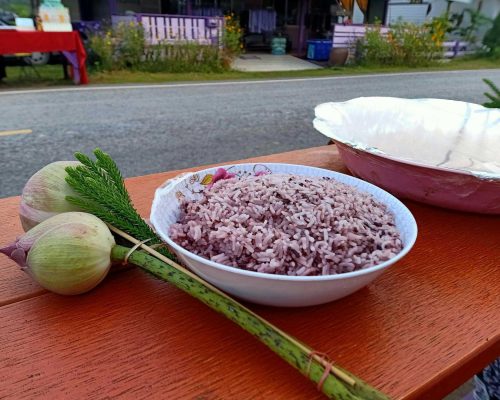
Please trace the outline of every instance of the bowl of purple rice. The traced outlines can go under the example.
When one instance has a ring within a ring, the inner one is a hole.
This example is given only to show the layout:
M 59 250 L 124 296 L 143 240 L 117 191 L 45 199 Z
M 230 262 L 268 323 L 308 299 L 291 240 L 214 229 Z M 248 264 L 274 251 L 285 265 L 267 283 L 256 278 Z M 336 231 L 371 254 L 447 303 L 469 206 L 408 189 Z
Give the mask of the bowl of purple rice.
M 404 204 L 387 192 L 363 180 L 347 175 L 323 169 L 298 165 L 269 163 L 265 164 L 240 164 L 211 168 L 177 177 L 164 183 L 156 192 L 151 211 L 151 222 L 159 235 L 174 251 L 182 263 L 204 279 L 226 292 L 246 301 L 272 306 L 293 307 L 316 305 L 336 300 L 351 294 L 369 284 L 385 270 L 405 256 L 415 243 L 417 232 L 416 220 Z

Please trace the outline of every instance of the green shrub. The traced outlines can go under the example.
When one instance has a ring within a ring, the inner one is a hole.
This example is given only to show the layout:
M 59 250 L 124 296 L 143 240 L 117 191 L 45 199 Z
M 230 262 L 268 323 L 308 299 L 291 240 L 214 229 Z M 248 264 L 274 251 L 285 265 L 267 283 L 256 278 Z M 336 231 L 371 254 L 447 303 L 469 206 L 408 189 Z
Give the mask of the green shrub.
M 191 42 L 178 42 L 174 44 L 170 43 L 165 43 L 153 46 L 149 46 L 146 51 L 146 56 L 144 61 L 141 65 L 141 70 L 148 72 L 219 72 L 224 70 L 219 48 L 214 46 L 202 45 Z
M 443 52 L 442 43 L 442 35 L 437 33 L 439 25 L 433 26 L 420 26 L 410 23 L 399 22 L 391 26 L 391 30 L 387 34 L 383 34 L 379 25 L 367 30 L 365 37 L 359 42 L 357 48 L 360 53 L 357 58 L 361 64 L 376 66 L 407 66 L 411 67 L 424 66 L 428 65 L 438 58 L 442 57 Z
M 97 70 L 110 71 L 114 69 L 113 55 L 114 49 L 111 32 L 110 30 L 105 33 L 98 33 L 93 35 L 89 38 L 88 49 L 88 61 L 91 67 Z
M 11 12 L 22 18 L 29 18 L 33 16 L 33 13 L 31 5 L 29 1 L 21 2 L 8 1 L 1 4 L 0 7 L 0 11 L 6 11 Z
M 498 14 L 493 23 L 493 25 L 489 31 L 485 35 L 483 39 L 483 43 L 488 49 L 488 54 L 496 58 L 500 58 L 500 14 Z
M 228 67 L 229 63 L 224 62 L 221 51 L 218 47 L 189 42 L 163 43 L 156 45 L 146 46 L 144 30 L 140 24 L 133 22 L 128 23 L 121 23 L 98 34 L 93 35 L 89 41 L 89 62 L 94 69 L 106 71 L 121 70 L 138 70 L 148 72 L 219 72 Z
M 372 29 L 368 29 L 363 39 L 358 42 L 357 49 L 359 52 L 359 57 L 358 59 L 361 64 L 370 65 L 392 65 L 393 49 L 389 40 L 382 34 L 379 24 Z
M 88 45 L 89 49 L 89 62 L 95 69 L 108 71 L 126 69 L 137 69 L 144 55 L 145 44 L 144 37 L 144 31 L 141 25 L 133 22 L 127 23 L 122 22 L 113 27 L 105 28 L 103 32 L 97 32 L 90 37 Z
M 477 10 L 470 8 L 466 8 L 460 13 L 451 14 L 450 21 L 451 27 L 450 32 L 459 36 L 463 40 L 476 47 L 478 40 L 479 29 L 486 26 L 493 22 L 491 18 L 487 17 Z M 468 14 L 468 18 L 464 17 Z M 466 25 L 463 21 L 467 21 Z
M 144 30 L 139 23 L 130 22 L 128 23 L 120 23 L 112 29 L 115 44 L 114 53 L 117 65 L 121 68 L 130 69 L 132 70 L 139 69 L 143 60 L 145 51 L 145 35 Z
M 424 66 L 428 65 L 437 59 L 443 57 L 443 48 L 442 46 L 443 40 L 427 26 L 420 26 L 410 23 L 400 23 L 393 26 L 388 36 L 392 38 L 391 42 L 395 51 L 394 56 L 397 64 L 413 67 L 420 66 Z
M 233 13 L 232 13 L 224 17 L 223 47 L 223 56 L 224 62 L 226 67 L 230 67 L 232 60 L 236 57 L 241 54 L 243 48 L 242 39 L 243 34 L 240 25 L 239 20 L 235 18 Z
M 445 40 L 447 34 L 453 30 L 452 23 L 446 14 L 441 16 L 433 18 L 431 21 L 427 22 L 424 26 L 428 29 L 431 36 L 432 41 L 438 46 L 442 46 L 442 45 Z

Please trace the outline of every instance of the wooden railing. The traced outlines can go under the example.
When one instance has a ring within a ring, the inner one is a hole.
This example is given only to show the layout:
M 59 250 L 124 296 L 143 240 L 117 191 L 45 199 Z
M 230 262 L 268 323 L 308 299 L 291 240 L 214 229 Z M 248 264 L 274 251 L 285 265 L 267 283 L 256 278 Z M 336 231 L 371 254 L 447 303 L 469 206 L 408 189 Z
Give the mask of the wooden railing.
M 224 17 L 218 17 L 188 16 L 177 15 L 155 14 L 137 14 L 136 18 L 141 23 L 144 28 L 147 42 L 152 45 L 163 43 L 172 43 L 180 41 L 209 45 L 220 46 L 222 43 L 222 38 L 224 23 Z
M 463 56 L 471 53 L 470 47 L 470 43 L 464 41 L 456 40 L 451 41 L 447 41 L 443 43 L 444 51 L 444 58 L 451 58 Z

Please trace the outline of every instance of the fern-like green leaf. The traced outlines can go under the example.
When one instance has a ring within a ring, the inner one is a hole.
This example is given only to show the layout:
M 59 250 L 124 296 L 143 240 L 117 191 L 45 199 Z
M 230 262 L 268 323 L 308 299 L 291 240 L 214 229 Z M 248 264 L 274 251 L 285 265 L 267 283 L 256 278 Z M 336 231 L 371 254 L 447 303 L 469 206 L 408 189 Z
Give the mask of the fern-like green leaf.
M 500 90 L 491 80 L 487 79 L 483 79 L 484 82 L 492 89 L 493 93 L 494 94 L 492 94 L 485 92 L 484 94 L 487 98 L 491 100 L 492 101 L 483 104 L 483 106 L 490 108 L 500 108 Z
M 123 196 L 130 202 L 129 194 L 124 184 L 124 181 L 121 172 L 113 159 L 99 149 L 96 149 L 95 152 L 96 157 L 98 166 L 108 172 L 110 179 L 115 183 L 116 187 Z
M 78 193 L 79 197 L 67 196 L 67 201 L 76 205 L 83 210 L 95 215 L 104 221 L 124 231 L 140 241 L 150 239 L 150 244 L 157 244 L 163 242 L 142 218 L 132 204 L 129 194 L 126 189 L 122 175 L 114 160 L 100 149 L 95 149 L 96 161 L 81 153 L 75 153 L 75 157 L 82 165 L 75 167 L 66 167 L 67 175 L 66 182 Z M 158 251 L 170 258 L 175 260 L 175 256 L 165 248 L 159 248 Z
M 483 79 L 484 82 L 493 90 L 494 94 L 498 97 L 500 97 L 500 90 L 491 80 L 487 79 Z

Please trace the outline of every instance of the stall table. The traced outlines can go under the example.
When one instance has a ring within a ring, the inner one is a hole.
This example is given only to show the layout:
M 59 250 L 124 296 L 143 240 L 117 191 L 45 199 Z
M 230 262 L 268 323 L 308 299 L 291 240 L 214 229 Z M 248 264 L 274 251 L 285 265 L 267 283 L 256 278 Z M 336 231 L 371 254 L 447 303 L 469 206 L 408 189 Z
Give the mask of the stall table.
M 88 84 L 87 72 L 85 63 L 86 59 L 86 53 L 79 34 L 77 31 L 65 32 L 22 31 L 12 30 L 0 30 L 0 55 L 22 53 L 45 52 L 62 52 L 69 62 L 73 70 L 73 79 L 76 84 Z
M 99 287 L 85 295 L 65 297 L 45 292 L 5 256 L 0 257 L 0 399 L 62 398 L 77 399 L 318 399 L 322 397 L 313 384 L 250 335 L 223 317 L 174 287 L 134 268 L 115 270 Z M 405 201 L 417 220 L 420 234 L 412 251 L 367 287 L 348 297 L 326 305 L 293 309 L 249 305 L 251 309 L 345 367 L 394 399 L 415 400 L 439 400 L 500 355 L 500 217 L 457 212 Z M 334 145 L 250 159 L 246 161 L 297 163 L 346 172 Z M 182 170 L 127 179 L 126 184 L 141 215 L 148 216 L 155 188 Z M 19 197 L 0 199 L 0 244 L 10 243 L 21 231 L 18 216 Z

